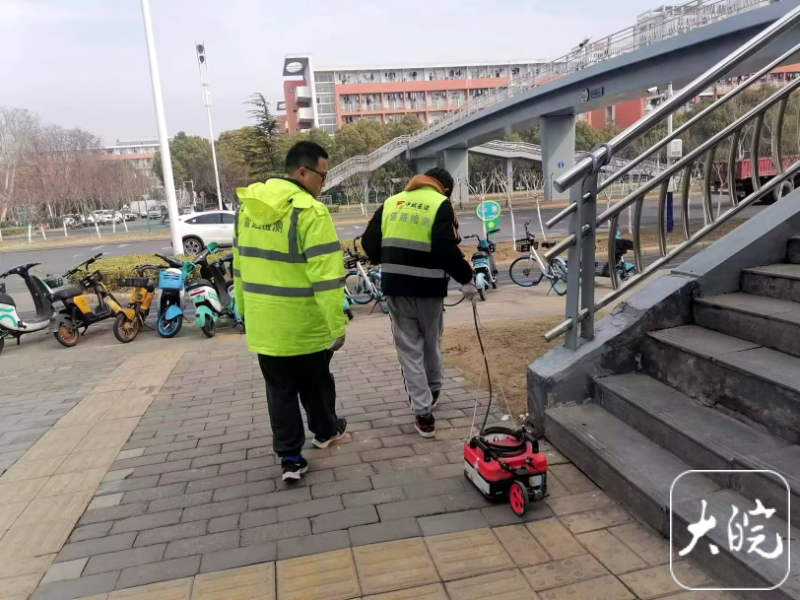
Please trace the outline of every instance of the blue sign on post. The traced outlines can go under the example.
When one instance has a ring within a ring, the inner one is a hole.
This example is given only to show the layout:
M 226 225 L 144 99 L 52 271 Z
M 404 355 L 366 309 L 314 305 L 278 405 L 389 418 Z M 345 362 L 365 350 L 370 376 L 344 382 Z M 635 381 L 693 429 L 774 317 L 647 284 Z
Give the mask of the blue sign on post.
M 563 169 L 565 167 L 565 163 L 563 162 L 559 162 L 558 164 L 558 168 Z
M 485 201 L 478 205 L 476 209 L 476 216 L 483 221 L 491 221 L 497 218 L 501 211 L 500 205 L 494 201 Z

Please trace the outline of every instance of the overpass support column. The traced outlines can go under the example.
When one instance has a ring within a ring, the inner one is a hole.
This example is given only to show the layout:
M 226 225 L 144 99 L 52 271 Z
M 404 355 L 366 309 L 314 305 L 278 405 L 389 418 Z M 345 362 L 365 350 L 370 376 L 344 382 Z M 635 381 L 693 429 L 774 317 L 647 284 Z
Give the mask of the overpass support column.
M 460 207 L 469 200 L 468 173 L 468 149 L 457 149 L 443 150 L 444 160 L 444 167 L 452 176 L 454 180 L 454 189 L 451 198 L 454 207 Z
M 545 200 L 569 199 L 569 189 L 559 194 L 553 185 L 553 181 L 568 168 L 574 166 L 575 150 L 575 115 L 540 116 L 540 129 L 542 148 L 542 167 L 545 180 L 545 187 L 544 194 Z
M 430 169 L 437 167 L 437 161 L 435 157 L 430 158 L 420 158 L 412 160 L 412 168 L 415 174 L 423 174 Z
M 506 170 L 506 174 L 508 190 L 509 194 L 513 194 L 514 190 L 514 162 L 512 158 L 505 159 Z

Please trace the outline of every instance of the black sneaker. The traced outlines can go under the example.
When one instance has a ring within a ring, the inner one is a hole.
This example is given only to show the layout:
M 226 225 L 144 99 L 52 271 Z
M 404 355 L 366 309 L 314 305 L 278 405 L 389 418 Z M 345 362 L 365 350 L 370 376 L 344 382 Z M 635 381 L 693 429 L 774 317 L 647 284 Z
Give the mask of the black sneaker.
M 437 391 L 432 391 L 432 395 L 433 399 L 432 406 L 431 405 L 432 410 L 435 409 L 438 403 L 440 396 L 440 390 L 435 390 Z
M 416 415 L 415 428 L 420 435 L 425 438 L 431 438 L 435 437 L 435 419 L 432 413 L 424 416 Z
M 291 480 L 298 481 L 308 470 L 308 462 L 301 456 L 298 461 L 283 459 L 281 464 L 283 473 L 282 478 L 283 482 Z
M 334 442 L 340 439 L 345 435 L 347 427 L 347 421 L 343 418 L 339 418 L 337 423 L 337 427 L 338 433 L 334 436 L 328 439 L 320 440 L 315 437 L 312 441 L 312 443 L 315 447 L 323 449 L 328 447 Z

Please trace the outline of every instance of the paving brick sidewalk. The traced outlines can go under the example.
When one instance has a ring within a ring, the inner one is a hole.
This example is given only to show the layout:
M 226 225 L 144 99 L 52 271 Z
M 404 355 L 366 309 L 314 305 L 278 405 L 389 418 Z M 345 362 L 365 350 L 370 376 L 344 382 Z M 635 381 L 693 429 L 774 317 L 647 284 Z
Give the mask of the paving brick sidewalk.
M 202 341 L 185 352 L 139 422 L 33 596 L 37 600 L 98 596 L 92 600 L 183 598 L 346 599 L 404 590 L 380 600 L 411 598 L 537 598 L 552 600 L 591 598 L 602 600 L 656 597 L 678 591 L 669 577 L 664 543 L 650 535 L 556 451 L 548 446 L 550 499 L 534 505 L 524 521 L 515 517 L 507 505 L 490 505 L 463 477 L 461 446 L 470 426 L 475 399 L 485 408 L 487 396 L 470 390 L 458 372 L 448 369 L 443 397 L 437 411 L 437 439 L 425 441 L 415 432 L 389 333 L 351 335 L 345 350 L 334 361 L 340 411 L 349 420 L 348 436 L 328 450 L 306 449 L 311 469 L 303 482 L 289 486 L 280 481 L 281 470 L 273 454 L 263 380 L 255 359 L 237 339 Z M 399 579 L 395 572 L 409 561 L 408 550 L 436 566 L 418 583 L 429 582 L 429 589 L 415 590 L 416 580 L 409 574 Z M 331 587 L 333 564 L 351 579 Z M 468 555 L 473 550 L 487 566 L 478 568 Z M 374 568 L 368 565 L 372 553 L 383 557 Z M 262 583 L 242 592 L 251 579 Z

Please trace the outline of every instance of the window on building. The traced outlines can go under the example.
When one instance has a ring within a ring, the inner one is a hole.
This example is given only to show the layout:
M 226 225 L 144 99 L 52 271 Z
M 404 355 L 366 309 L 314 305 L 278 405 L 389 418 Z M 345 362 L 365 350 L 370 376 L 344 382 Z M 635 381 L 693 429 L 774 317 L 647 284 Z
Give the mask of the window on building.
M 614 107 L 610 106 L 605 108 L 605 120 L 606 124 L 609 124 L 615 122 Z

